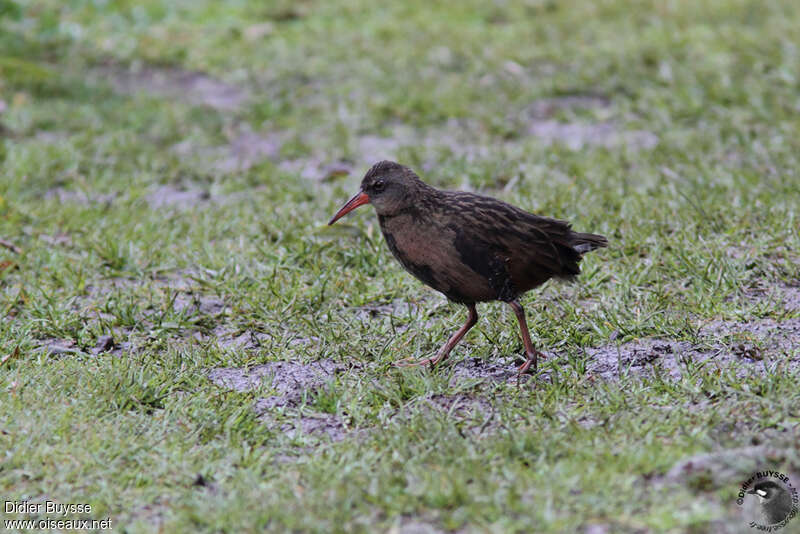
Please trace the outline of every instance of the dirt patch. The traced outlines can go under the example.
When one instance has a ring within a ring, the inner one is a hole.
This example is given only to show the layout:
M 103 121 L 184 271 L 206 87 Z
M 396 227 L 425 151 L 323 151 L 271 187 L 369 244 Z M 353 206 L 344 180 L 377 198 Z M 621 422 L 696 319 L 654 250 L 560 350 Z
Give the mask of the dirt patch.
M 701 364 L 718 355 L 714 352 L 697 350 L 689 342 L 680 342 L 652 339 L 643 339 L 619 345 L 609 345 L 601 347 L 585 349 L 587 373 L 609 380 L 616 380 L 627 374 L 665 374 L 675 379 L 679 379 L 688 364 Z
M 783 284 L 780 284 L 767 287 L 749 290 L 746 295 L 756 302 L 765 300 L 770 301 L 774 301 L 784 308 L 790 314 L 800 311 L 800 286 Z M 800 261 L 799 257 L 797 261 Z
M 258 188 L 245 191 L 213 196 L 208 188 L 194 183 L 187 184 L 169 184 L 156 187 L 144 195 L 144 199 L 150 209 L 159 210 L 170 208 L 185 210 L 204 205 L 211 202 L 222 204 L 241 201 Z M 61 203 L 72 203 L 87 206 L 102 204 L 108 207 L 119 197 L 119 193 L 97 194 L 88 194 L 82 191 L 77 191 L 58 187 L 45 192 L 44 199 L 56 199 Z
M 605 346 L 585 349 L 587 372 L 611 381 L 628 374 L 650 375 L 655 374 L 667 375 L 674 379 L 679 379 L 687 369 L 711 365 L 719 369 L 734 367 L 739 377 L 751 373 L 766 373 L 762 360 L 778 359 L 784 364 L 793 365 L 800 363 L 800 353 L 796 352 L 800 344 L 800 319 L 792 319 L 782 322 L 766 319 L 744 323 L 729 321 L 717 321 L 701 329 L 701 335 L 706 337 L 702 345 L 696 345 L 686 341 L 676 341 L 653 339 L 642 339 L 618 345 L 609 344 Z
M 651 132 L 643 130 L 627 130 L 616 121 L 608 120 L 597 122 L 555 120 L 553 116 L 560 112 L 568 113 L 575 110 L 598 110 L 610 108 L 611 99 L 601 94 L 586 93 L 539 99 L 533 102 L 525 112 L 527 124 L 524 128 L 525 132 L 540 139 L 546 144 L 560 143 L 572 150 L 580 150 L 587 146 L 599 146 L 609 148 L 626 147 L 632 149 L 652 149 L 659 143 L 659 137 Z
M 51 357 L 73 354 L 82 354 L 83 352 L 77 345 L 74 340 L 68 339 L 49 338 L 38 341 L 38 350 Z
M 481 125 L 466 121 L 450 120 L 438 126 L 418 131 L 399 124 L 391 129 L 391 134 L 387 137 L 364 135 L 357 139 L 354 167 L 366 166 L 382 159 L 397 160 L 403 146 L 424 146 L 435 160 L 436 152 L 445 151 L 457 157 L 472 161 L 488 157 L 493 150 L 512 150 L 519 147 L 525 136 L 535 136 L 547 144 L 560 143 L 572 150 L 579 150 L 589 146 L 612 148 L 626 147 L 633 150 L 652 149 L 659 143 L 658 135 L 645 130 L 627 130 L 617 122 L 609 120 L 598 122 L 563 122 L 550 118 L 554 111 L 574 107 L 595 107 L 608 105 L 608 100 L 601 97 L 580 97 L 576 96 L 537 101 L 527 113 L 521 132 L 521 138 L 498 142 L 480 139 Z
M 800 286 L 777 283 L 777 284 L 749 287 L 742 290 L 742 294 L 729 296 L 725 301 L 732 301 L 739 299 L 745 304 L 753 306 L 763 304 L 774 304 L 784 309 L 791 314 L 800 310 Z
M 392 302 L 383 304 L 381 303 L 371 303 L 353 308 L 356 317 L 363 321 L 382 316 L 403 317 L 407 317 L 411 315 L 416 315 L 420 309 L 417 303 L 401 299 L 394 299 Z
M 465 149 L 466 140 L 461 132 L 465 129 L 453 120 L 440 126 L 419 130 L 403 124 L 393 124 L 387 127 L 388 132 L 385 136 L 368 133 L 356 135 L 350 143 L 350 152 L 347 159 L 333 159 L 327 153 L 317 152 L 303 158 L 281 161 L 278 168 L 311 181 L 324 181 L 341 176 L 349 175 L 357 170 L 363 172 L 376 162 L 382 160 L 399 160 L 402 147 L 423 145 L 427 148 L 436 149 L 448 147 L 460 154 L 468 154 L 474 152 L 471 146 Z
M 92 354 L 96 354 L 95 355 L 110 351 L 115 347 L 115 342 L 113 336 L 109 335 L 104 335 L 99 337 L 96 344 L 91 350 Z
M 356 142 L 356 148 L 361 160 L 368 162 L 374 162 L 386 159 L 397 159 L 398 153 L 401 147 L 418 143 L 420 139 L 420 133 L 409 127 L 402 125 L 397 125 L 392 128 L 392 132 L 390 136 L 386 137 L 370 134 L 359 136 Z
M 620 344 L 612 344 L 584 349 L 586 374 L 607 380 L 619 380 L 622 376 L 636 375 L 648 377 L 657 375 L 678 380 L 689 370 L 711 365 L 719 369 L 734 369 L 739 377 L 752 373 L 761 374 L 767 372 L 767 363 L 778 361 L 781 365 L 800 366 L 800 317 L 779 322 L 769 319 L 748 322 L 716 321 L 705 326 L 700 332 L 700 341 L 696 343 L 648 338 Z M 452 385 L 475 379 L 496 382 L 517 383 L 517 368 L 522 362 L 521 357 L 514 356 L 494 357 L 486 359 L 468 356 L 452 364 Z M 548 373 L 545 369 L 539 379 L 547 380 Z M 531 376 L 522 377 L 521 384 L 529 381 Z M 551 357 L 558 359 L 558 355 L 547 354 Z
M 347 430 L 341 419 L 335 415 L 331 414 L 316 412 L 310 412 L 303 410 L 298 416 L 294 417 L 289 421 L 282 424 L 278 427 L 281 433 L 292 439 L 298 438 L 304 435 L 309 435 L 326 436 L 333 441 L 342 441 L 347 435 Z M 257 411 L 261 410 L 261 402 L 257 401 L 255 407 Z
M 312 158 L 289 160 L 285 160 L 279 163 L 279 168 L 287 172 L 299 175 L 302 178 L 313 181 L 324 182 L 340 177 L 347 176 L 354 172 L 355 168 L 352 162 L 340 160 L 331 162 L 327 162 L 321 158 Z
M 102 204 L 109 206 L 117 196 L 117 193 L 102 194 L 94 193 L 89 193 L 77 190 L 72 190 L 61 187 L 48 190 L 44 194 L 44 199 L 49 200 L 57 199 L 60 203 L 73 203 L 87 206 L 95 204 Z
M 274 396 L 264 399 L 263 407 L 292 406 L 298 406 L 306 394 L 312 393 L 345 369 L 342 365 L 327 359 L 307 364 L 283 361 L 272 362 L 245 368 L 219 368 L 211 370 L 208 375 L 210 380 L 219 386 L 241 392 L 253 390 L 261 386 L 265 379 L 271 378 L 271 387 L 278 392 Z
M 190 208 L 210 199 L 210 192 L 200 189 L 184 189 L 171 185 L 167 185 L 159 187 L 145 196 L 149 207 L 154 210 L 158 210 L 167 207 Z
M 453 374 L 450 384 L 453 385 L 472 379 L 497 381 L 516 382 L 518 365 L 522 363 L 521 358 L 518 362 L 515 357 L 506 357 L 485 359 L 474 357 L 467 357 L 453 365 Z
M 792 363 L 800 361 L 800 317 L 778 322 L 772 319 L 764 319 L 746 322 L 732 321 L 713 321 L 700 330 L 701 334 L 727 343 L 733 352 L 757 360 L 776 355 L 786 355 Z
M 193 139 L 187 139 L 176 144 L 171 147 L 172 152 L 184 161 L 201 169 L 206 170 L 211 169 L 219 173 L 227 174 L 245 171 L 266 160 L 278 160 L 280 149 L 286 136 L 276 132 L 257 132 L 244 122 L 226 129 L 227 143 L 223 145 L 211 146 L 198 145 Z
M 96 279 L 87 284 L 85 288 L 86 296 L 93 299 L 99 299 L 107 297 L 108 293 L 118 291 L 143 292 L 150 283 L 154 283 L 154 288 L 168 287 L 174 291 L 191 291 L 194 283 L 189 276 L 180 272 L 160 274 L 152 278 L 146 277 L 137 278 L 120 276 Z
M 281 432 L 291 437 L 295 437 L 305 434 L 325 435 L 334 440 L 340 440 L 345 437 L 346 431 L 344 423 L 334 414 L 317 412 L 307 409 L 304 405 L 309 400 L 338 374 L 344 371 L 344 366 L 327 359 L 308 364 L 293 362 L 272 362 L 247 368 L 220 368 L 211 370 L 208 374 L 209 379 L 218 386 L 242 392 L 255 389 L 268 382 L 277 394 L 256 400 L 254 409 L 270 425 L 275 425 L 274 411 L 279 410 L 291 417 L 277 425 Z
M 788 311 L 795 312 L 800 311 L 800 287 L 790 287 L 786 286 L 782 292 L 782 295 L 784 306 Z
M 154 281 L 163 286 L 168 286 L 175 291 L 183 291 L 190 292 L 199 285 L 197 280 L 202 280 L 206 274 L 195 268 L 186 268 L 178 270 L 160 273 L 153 277 Z M 216 275 L 214 271 L 209 271 L 206 273 Z
M 328 153 L 316 152 L 304 158 L 280 161 L 277 165 L 285 171 L 313 181 L 321 181 L 367 168 L 376 162 L 384 159 L 400 160 L 405 147 L 412 147 L 423 152 L 420 168 L 423 172 L 433 167 L 445 154 L 471 161 L 488 158 L 494 151 L 507 151 L 522 150 L 526 138 L 533 135 L 548 144 L 560 143 L 575 151 L 588 146 L 601 146 L 610 148 L 627 147 L 633 149 L 650 149 L 657 145 L 659 139 L 654 133 L 643 130 L 626 130 L 622 124 L 611 120 L 596 122 L 562 122 L 553 117 L 558 112 L 583 109 L 604 109 L 610 107 L 610 99 L 600 94 L 577 94 L 536 100 L 518 116 L 508 119 L 518 125 L 516 139 L 500 140 L 487 136 L 486 127 L 480 121 L 465 119 L 453 119 L 423 128 L 416 128 L 400 123 L 385 124 L 380 132 L 353 132 L 346 161 L 332 159 Z
M 113 335 L 102 335 L 97 340 L 94 346 L 80 346 L 74 340 L 70 339 L 47 338 L 37 341 L 35 350 L 43 353 L 48 356 L 53 357 L 76 355 L 92 355 L 97 356 L 106 354 L 114 356 L 119 356 L 132 350 L 133 344 L 128 340 L 116 342 Z M 122 333 L 118 337 L 123 338 Z
M 158 187 L 144 196 L 149 208 L 155 210 L 172 209 L 182 211 L 213 204 L 222 205 L 240 203 L 251 197 L 255 192 L 264 191 L 265 187 L 257 187 L 225 194 L 212 194 L 209 189 L 196 184 L 189 183 L 181 186 L 175 185 L 166 185 Z
M 180 99 L 184 99 L 194 104 L 207 106 L 222 111 L 232 111 L 242 107 L 249 97 L 249 93 L 241 88 L 214 78 L 204 73 L 173 68 L 163 68 L 148 66 L 133 68 L 112 65 L 101 67 L 95 71 L 98 78 L 109 83 L 118 92 L 124 94 L 146 93 L 155 96 Z
M 214 168 L 223 173 L 239 172 L 247 170 L 267 159 L 277 159 L 282 143 L 281 137 L 276 134 L 261 134 L 246 129 L 233 136 L 228 146 L 221 150 L 225 153 L 214 163 Z
M 326 174 L 325 168 L 329 165 L 325 162 L 325 158 L 321 156 L 310 156 L 310 157 L 299 159 L 283 160 L 277 165 L 280 169 L 288 173 L 296 175 L 303 179 L 311 181 L 324 181 Z
M 113 347 L 106 352 L 98 352 L 98 354 L 107 354 L 113 356 L 119 357 L 128 354 L 137 350 L 136 346 L 133 342 L 126 340 L 120 342 L 115 341 Z
M 644 130 L 625 130 L 615 122 L 609 121 L 595 123 L 579 122 L 568 123 L 552 120 L 534 120 L 528 126 L 527 133 L 539 138 L 546 144 L 560 143 L 572 150 L 580 150 L 587 146 L 599 146 L 607 148 L 613 148 L 626 147 L 632 149 L 653 149 L 660 141 L 654 133 Z
M 194 332 L 193 337 L 201 343 L 211 341 L 216 342 L 219 347 L 223 349 L 239 350 L 244 351 L 261 349 L 268 340 L 273 339 L 272 335 L 250 329 L 245 330 L 232 328 L 230 324 L 223 324 L 218 326 L 208 335 L 198 332 Z M 315 343 L 319 342 L 319 338 L 315 337 L 296 337 L 287 342 L 287 346 L 292 347 L 300 345 L 308 346 Z
M 180 292 L 175 297 L 173 304 L 173 310 L 190 315 L 202 314 L 207 315 L 216 315 L 221 313 L 226 310 L 226 305 L 221 299 L 215 296 L 198 293 L 188 293 Z
M 46 243 L 50 246 L 60 246 L 71 247 L 73 244 L 72 238 L 69 234 L 62 232 L 58 232 L 52 235 L 46 234 L 40 234 L 39 237 L 40 240 Z
M 559 111 L 581 109 L 601 109 L 608 108 L 611 103 L 611 99 L 605 95 L 588 93 L 537 99 L 526 109 L 526 114 L 533 119 L 545 119 L 550 118 Z
M 800 366 L 800 318 L 791 318 L 786 320 L 760 319 L 746 321 L 714 320 L 703 325 L 698 332 L 701 344 L 653 339 L 638 340 L 619 345 L 610 345 L 586 349 L 587 361 L 587 371 L 608 379 L 615 379 L 621 372 L 665 372 L 674 378 L 679 378 L 688 365 L 713 365 L 719 368 L 736 365 L 738 374 L 753 372 L 762 373 L 766 371 L 762 360 L 777 360 L 782 365 Z M 796 311 L 800 305 L 800 288 L 789 286 L 777 286 L 768 288 L 753 290 L 752 299 L 757 302 L 769 299 L 778 302 L 790 313 Z
M 55 144 L 67 139 L 71 135 L 67 132 L 59 131 L 37 130 L 34 136 L 36 140 L 45 144 Z
M 275 25 L 271 22 L 262 22 L 246 27 L 243 32 L 245 39 L 249 41 L 258 41 L 275 32 Z
M 269 336 L 265 334 L 251 330 L 239 331 L 241 330 L 230 330 L 229 325 L 222 325 L 216 327 L 209 338 L 196 331 L 194 335 L 198 341 L 204 341 L 210 339 L 215 339 L 220 348 L 238 350 L 252 350 L 260 348 L 262 344 Z
M 399 524 L 390 529 L 390 532 L 401 534 L 443 534 L 445 531 L 431 523 L 428 523 L 416 518 L 403 517 Z

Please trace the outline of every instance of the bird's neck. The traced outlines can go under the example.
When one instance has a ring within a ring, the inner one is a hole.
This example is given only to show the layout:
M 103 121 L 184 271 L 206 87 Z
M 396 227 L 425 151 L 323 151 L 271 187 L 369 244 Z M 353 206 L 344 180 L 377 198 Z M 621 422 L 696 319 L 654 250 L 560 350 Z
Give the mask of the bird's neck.
M 390 213 L 378 214 L 379 222 L 382 228 L 386 228 L 388 225 L 402 221 L 406 223 L 423 223 L 424 216 L 422 210 L 418 207 L 414 205 L 410 205 Z
M 409 191 L 407 196 L 400 202 L 393 206 L 386 206 L 378 213 L 379 219 L 382 223 L 399 217 L 406 218 L 416 222 L 423 222 L 431 216 L 437 210 L 441 200 L 442 192 L 418 180 L 414 188 Z

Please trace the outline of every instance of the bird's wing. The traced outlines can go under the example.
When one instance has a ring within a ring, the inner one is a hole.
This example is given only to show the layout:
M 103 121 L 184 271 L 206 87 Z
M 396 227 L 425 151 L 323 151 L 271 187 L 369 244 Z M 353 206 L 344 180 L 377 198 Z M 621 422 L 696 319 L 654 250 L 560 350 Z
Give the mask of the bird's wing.
M 497 200 L 467 193 L 454 194 L 454 201 L 449 208 L 456 211 L 465 228 L 495 254 L 504 258 L 513 275 L 532 270 L 547 278 L 554 276 L 572 275 L 576 269 L 575 263 L 579 256 L 569 243 L 569 237 L 572 232 L 568 223 L 559 220 L 538 216 Z

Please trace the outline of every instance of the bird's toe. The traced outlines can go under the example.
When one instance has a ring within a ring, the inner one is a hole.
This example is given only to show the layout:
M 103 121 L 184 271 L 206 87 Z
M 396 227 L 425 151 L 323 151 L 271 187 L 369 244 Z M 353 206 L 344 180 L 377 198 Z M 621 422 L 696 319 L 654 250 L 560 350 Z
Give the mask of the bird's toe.
M 394 362 L 393 365 L 397 367 L 415 367 L 429 365 L 432 367 L 437 363 L 434 358 L 427 358 L 416 360 L 412 357 L 408 357 Z

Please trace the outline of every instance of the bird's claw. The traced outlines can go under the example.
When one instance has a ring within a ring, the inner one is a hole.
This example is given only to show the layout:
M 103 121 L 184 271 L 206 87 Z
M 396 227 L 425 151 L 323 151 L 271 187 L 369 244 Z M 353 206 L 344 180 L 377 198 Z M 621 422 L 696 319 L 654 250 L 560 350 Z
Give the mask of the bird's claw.
M 439 362 L 434 358 L 426 358 L 419 360 L 414 360 L 413 357 L 409 357 L 393 362 L 393 365 L 397 367 L 413 367 L 429 365 L 433 367 Z
M 522 364 L 517 368 L 517 375 L 518 377 L 524 374 L 532 367 L 534 373 L 537 369 L 537 364 L 536 360 L 528 359 Z
M 526 361 L 518 367 L 517 372 L 517 383 L 519 386 L 519 381 L 522 375 L 532 369 L 533 374 L 537 371 L 539 359 L 546 359 L 546 356 L 542 353 L 536 350 L 533 355 L 528 355 Z

